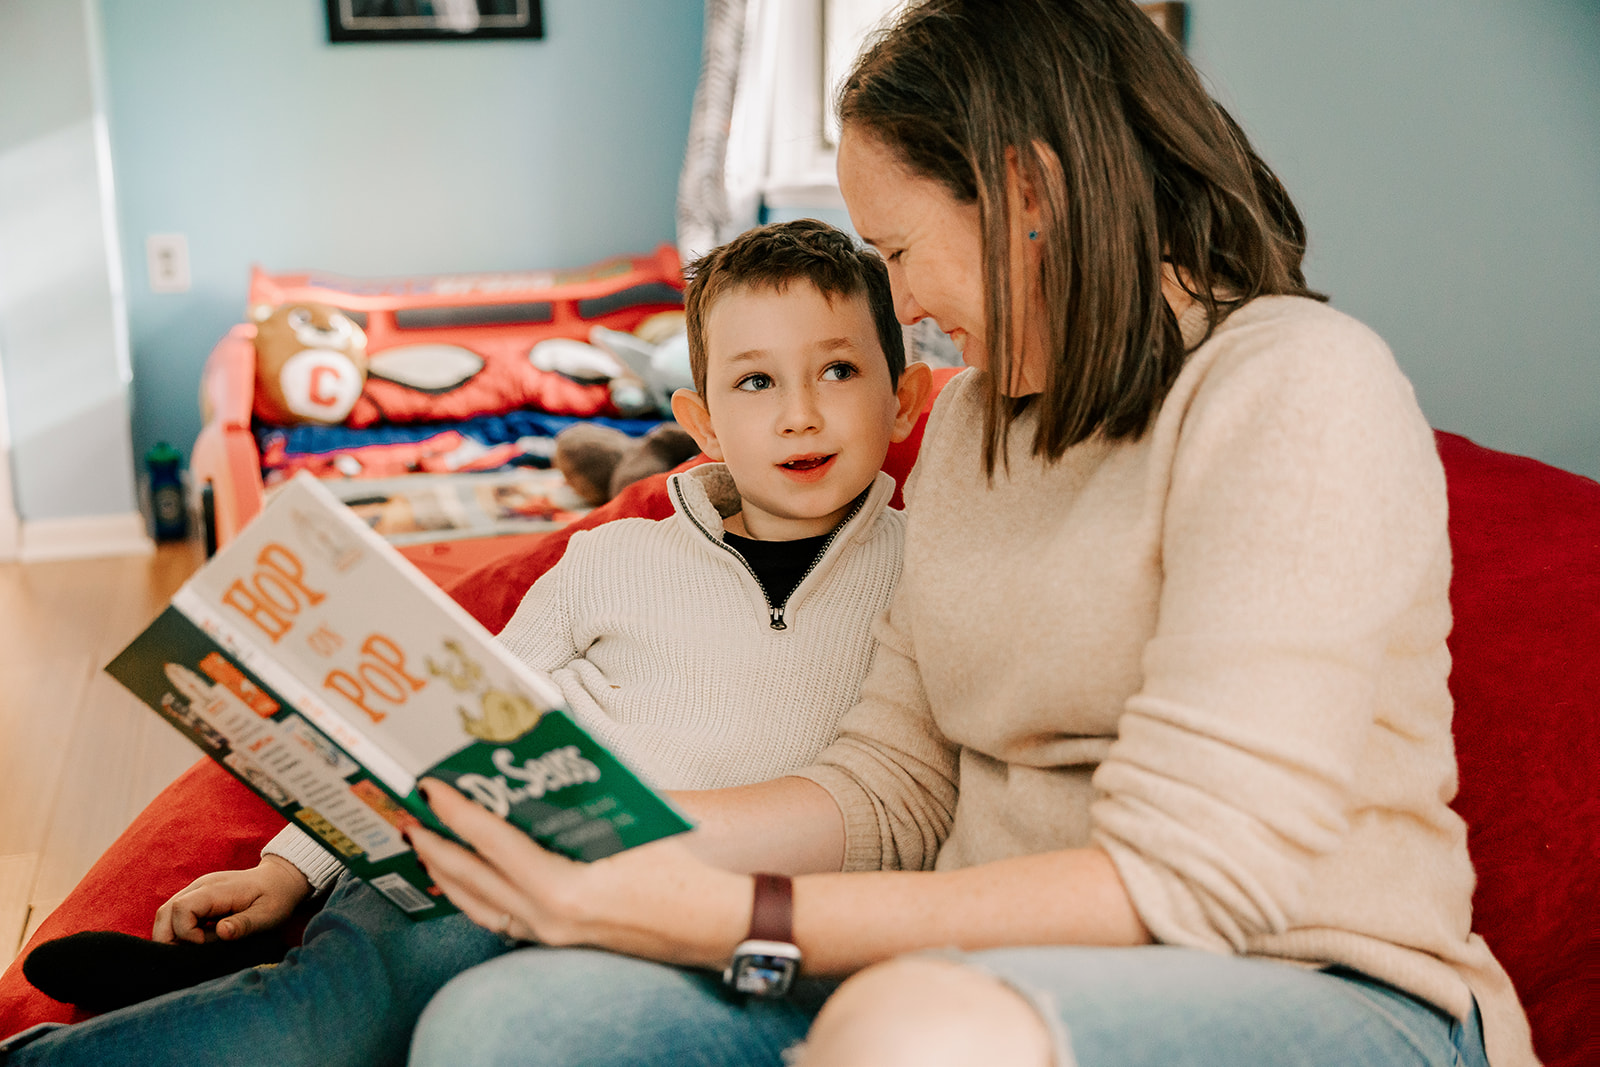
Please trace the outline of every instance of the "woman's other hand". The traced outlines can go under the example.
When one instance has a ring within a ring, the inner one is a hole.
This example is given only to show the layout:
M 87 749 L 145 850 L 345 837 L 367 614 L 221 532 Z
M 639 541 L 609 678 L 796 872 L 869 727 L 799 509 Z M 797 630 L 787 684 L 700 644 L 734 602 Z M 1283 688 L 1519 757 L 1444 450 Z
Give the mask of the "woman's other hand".
M 415 826 L 407 833 L 429 873 L 454 904 L 479 926 L 516 938 L 560 946 L 592 946 L 680 965 L 721 969 L 746 931 L 752 896 L 751 878 L 715 868 L 695 857 L 680 839 L 669 838 L 590 863 L 575 862 L 542 848 L 520 830 L 472 802 L 444 783 L 430 778 L 425 784 L 427 797 L 438 817 L 477 852 Z

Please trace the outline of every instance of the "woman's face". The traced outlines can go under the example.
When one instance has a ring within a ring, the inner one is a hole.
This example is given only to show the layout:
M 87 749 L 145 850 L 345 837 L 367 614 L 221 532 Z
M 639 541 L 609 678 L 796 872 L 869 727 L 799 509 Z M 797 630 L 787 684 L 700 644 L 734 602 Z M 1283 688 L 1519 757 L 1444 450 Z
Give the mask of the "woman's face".
M 959 201 L 940 183 L 912 173 L 881 141 L 858 128 L 846 126 L 840 142 L 837 166 L 839 183 L 854 228 L 887 262 L 898 319 L 907 326 L 928 317 L 951 337 L 967 365 L 983 370 L 989 364 L 984 309 L 984 279 L 981 222 L 978 204 Z M 1022 347 L 1024 354 L 1009 393 L 1021 396 L 1041 390 L 1043 378 L 1033 344 L 1024 336 Z M 1013 291 L 1013 307 L 1022 312 L 1025 292 Z M 1013 273 L 1015 279 L 1029 257 L 1023 249 Z
M 981 369 L 986 363 L 981 226 L 977 203 L 961 203 L 942 184 L 913 174 L 879 140 L 847 126 L 839 146 L 837 167 L 840 187 L 857 233 L 880 253 L 887 263 L 898 320 L 907 325 L 929 317 L 952 338 L 967 364 Z

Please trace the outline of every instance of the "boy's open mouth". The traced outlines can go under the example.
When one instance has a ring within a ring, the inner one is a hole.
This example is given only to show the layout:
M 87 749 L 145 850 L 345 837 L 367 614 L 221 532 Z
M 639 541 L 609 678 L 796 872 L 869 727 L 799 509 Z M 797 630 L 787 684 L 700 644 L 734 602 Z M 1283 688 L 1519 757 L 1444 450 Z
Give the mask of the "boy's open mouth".
M 779 465 L 786 469 L 796 471 L 807 471 L 816 469 L 824 465 L 833 458 L 835 454 L 826 454 L 794 458 Z

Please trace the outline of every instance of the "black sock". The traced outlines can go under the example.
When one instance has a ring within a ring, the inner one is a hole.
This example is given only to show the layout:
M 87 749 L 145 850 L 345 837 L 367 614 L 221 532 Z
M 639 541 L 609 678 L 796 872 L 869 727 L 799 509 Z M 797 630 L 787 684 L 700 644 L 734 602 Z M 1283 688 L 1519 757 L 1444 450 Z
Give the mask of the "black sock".
M 282 937 L 270 931 L 235 941 L 161 943 L 118 932 L 86 931 L 42 943 L 23 961 L 23 975 L 32 985 L 54 999 L 97 1012 L 110 1011 L 253 966 L 281 961 L 287 949 Z

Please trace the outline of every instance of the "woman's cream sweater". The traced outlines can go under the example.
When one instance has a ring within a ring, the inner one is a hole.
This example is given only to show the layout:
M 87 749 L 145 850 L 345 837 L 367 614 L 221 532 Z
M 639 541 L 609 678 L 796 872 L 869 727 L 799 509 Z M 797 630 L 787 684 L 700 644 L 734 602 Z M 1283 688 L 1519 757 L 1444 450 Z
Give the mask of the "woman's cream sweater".
M 1150 429 L 1136 441 L 1088 440 L 1051 465 L 1031 456 L 1031 414 L 1014 427 L 1007 462 L 988 483 L 981 462 L 982 393 L 972 373 L 954 379 L 938 399 L 909 486 L 905 569 L 859 704 L 841 720 L 842 738 L 802 774 L 830 790 L 846 816 L 848 869 L 953 867 L 1051 849 L 1096 846 L 1110 854 L 1142 919 L 1158 941 L 1216 951 L 1350 966 L 1464 1016 L 1478 998 L 1494 1067 L 1535 1063 L 1526 1022 L 1508 978 L 1471 927 L 1472 872 L 1463 823 L 1447 805 L 1456 790 L 1448 653 L 1450 556 L 1442 465 L 1411 388 L 1380 339 L 1354 320 L 1307 299 L 1259 298 L 1233 314 L 1191 356 Z M 1198 306 L 1180 324 L 1192 345 L 1205 325 Z

